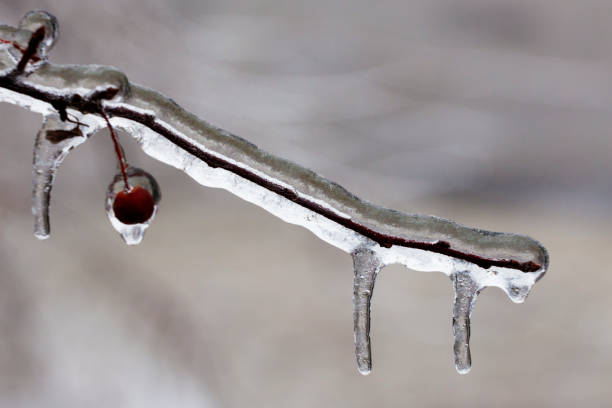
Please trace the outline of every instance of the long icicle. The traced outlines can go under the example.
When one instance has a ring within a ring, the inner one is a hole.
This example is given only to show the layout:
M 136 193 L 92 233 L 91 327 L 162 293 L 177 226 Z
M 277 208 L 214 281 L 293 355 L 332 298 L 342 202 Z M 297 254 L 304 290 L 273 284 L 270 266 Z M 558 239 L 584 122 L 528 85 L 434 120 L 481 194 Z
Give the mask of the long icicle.
M 33 170 L 32 213 L 34 217 L 34 235 L 39 239 L 47 239 L 50 233 L 49 212 L 50 193 L 54 182 L 57 169 L 71 150 L 85 141 L 94 128 L 89 129 L 85 135 L 78 126 L 66 121 L 62 122 L 57 114 L 46 117 L 35 141 L 33 157 Z
M 371 249 L 365 248 L 361 248 L 352 253 L 354 265 L 353 308 L 354 329 L 355 351 L 358 368 L 361 374 L 367 375 L 371 372 L 372 366 L 370 334 L 370 320 L 371 301 L 376 277 L 383 265 L 380 259 Z
M 453 282 L 454 295 L 453 316 L 454 351 L 455 363 L 458 373 L 463 374 L 467 374 L 471 368 L 471 357 L 469 341 L 470 339 L 470 318 L 477 296 L 482 288 L 474 280 L 468 271 L 459 271 L 452 274 L 451 278 Z

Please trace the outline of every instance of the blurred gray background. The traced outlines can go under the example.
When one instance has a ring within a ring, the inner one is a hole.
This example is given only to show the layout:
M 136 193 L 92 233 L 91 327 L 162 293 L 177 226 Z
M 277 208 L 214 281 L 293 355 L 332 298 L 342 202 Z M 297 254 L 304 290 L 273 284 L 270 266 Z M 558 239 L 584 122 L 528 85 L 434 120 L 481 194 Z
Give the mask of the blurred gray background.
M 316 170 L 364 198 L 402 211 L 434 214 L 482 228 L 523 233 L 540 240 L 551 252 L 551 269 L 524 305 L 513 305 L 500 290 L 485 290 L 476 305 L 472 329 L 473 370 L 467 377 L 456 374 L 452 360 L 451 285 L 445 275 L 387 267 L 379 277 L 373 304 L 374 372 L 368 377 L 359 376 L 354 363 L 351 307 L 352 263 L 348 255 L 327 245 L 302 228 L 289 225 L 223 191 L 202 188 L 185 175 L 144 155 L 127 135 L 121 135 L 131 163 L 149 170 L 161 184 L 163 199 L 158 215 L 140 247 L 125 247 L 104 214 L 104 194 L 116 168 L 108 132 L 101 132 L 70 155 L 60 170 L 52 201 L 52 238 L 42 243 L 33 237 L 30 210 L 31 148 L 42 118 L 8 103 L 0 106 L 0 407 L 488 407 L 493 406 L 596 407 L 612 405 L 612 306 L 609 258 L 612 199 L 612 2 L 595 0 L 435 0 L 407 1 L 321 0 L 51 1 L 1 1 L 0 22 L 14 25 L 29 9 L 44 8 L 58 16 L 62 36 L 51 55 L 54 63 L 111 64 L 125 71 L 132 81 L 158 89 L 201 117 L 246 138 L 269 151 Z

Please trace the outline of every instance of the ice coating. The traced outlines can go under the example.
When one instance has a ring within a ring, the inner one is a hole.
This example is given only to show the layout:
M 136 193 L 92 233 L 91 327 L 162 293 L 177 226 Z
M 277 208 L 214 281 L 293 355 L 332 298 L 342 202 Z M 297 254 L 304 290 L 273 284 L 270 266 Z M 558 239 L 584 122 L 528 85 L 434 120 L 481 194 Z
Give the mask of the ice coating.
M 62 122 L 57 114 L 46 116 L 36 138 L 33 155 L 33 181 L 32 204 L 32 213 L 34 217 L 34 235 L 39 239 L 47 239 L 50 234 L 49 211 L 50 196 L 57 170 L 72 149 L 86 141 L 88 137 L 97 130 L 96 120 L 90 120 L 79 115 L 72 115 L 84 124 L 80 125 L 66 121 Z
M 144 236 L 145 232 L 154 218 L 158 208 L 158 204 L 161 198 L 160 189 L 155 179 L 148 173 L 141 169 L 134 167 L 128 167 L 126 170 L 128 178 L 128 182 L 131 187 L 141 187 L 148 191 L 153 197 L 155 204 L 152 216 L 145 223 L 125 224 L 116 217 L 113 208 L 114 200 L 118 193 L 125 190 L 125 184 L 121 173 L 118 172 L 108 187 L 105 204 L 105 209 L 112 226 L 121 236 L 124 241 L 127 245 L 135 245 L 140 244 Z
M 368 374 L 372 365 L 369 339 L 371 298 L 376 275 L 383 265 L 399 263 L 418 271 L 440 271 L 452 278 L 455 295 L 453 322 L 455 358 L 458 372 L 467 372 L 471 364 L 469 352 L 469 317 L 476 296 L 481 289 L 492 286 L 502 288 L 515 303 L 523 302 L 533 286 L 548 268 L 548 253 L 537 241 L 522 235 L 492 232 L 464 226 L 436 216 L 407 214 L 377 206 L 355 196 L 342 187 L 298 165 L 264 152 L 248 141 L 215 127 L 183 109 L 172 100 L 152 90 L 130 83 L 125 75 L 112 67 L 96 66 L 62 66 L 44 63 L 17 77 L 7 74 L 17 62 L 14 47 L 3 43 L 0 47 L 0 99 L 47 115 L 54 112 L 64 115 L 71 109 L 89 114 L 99 126 L 103 110 L 111 117 L 111 123 L 133 135 L 146 154 L 183 171 L 202 185 L 224 189 L 263 208 L 287 222 L 303 226 L 325 241 L 352 255 L 355 269 L 354 297 L 355 351 L 360 372 Z M 128 244 L 139 243 L 148 223 L 127 226 L 119 222 L 112 212 L 112 197 L 123 188 L 123 180 L 115 181 L 108 190 L 107 209 L 111 222 Z M 29 31 L 2 26 L 0 31 L 21 44 Z
M 183 171 L 203 186 L 225 189 L 243 199 L 259 206 L 289 223 L 305 226 L 325 241 L 351 253 L 356 247 L 373 244 L 366 238 L 335 223 L 322 215 L 304 208 L 298 204 L 279 195 L 261 186 L 222 168 L 209 166 L 197 157 L 187 152 L 146 127 L 132 121 L 114 117 L 110 122 L 117 128 L 122 129 L 135 137 L 143 151 L 158 160 Z
M 111 93 L 113 97 L 119 99 L 130 94 L 130 85 L 126 75 L 114 67 L 98 65 L 88 65 L 84 66 L 74 65 L 61 65 L 45 64 L 25 78 L 22 83 L 32 86 L 38 90 L 60 96 L 63 95 L 78 95 L 84 100 L 91 99 L 92 95 Z
M 15 69 L 24 52 L 20 51 L 26 48 L 32 33 L 31 31 L 19 29 L 14 27 L 4 25 L 0 25 L 0 74 L 4 75 Z M 14 45 L 18 45 L 21 49 L 19 49 Z
M 48 53 L 56 42 L 59 35 L 59 30 L 57 20 L 53 15 L 43 10 L 34 10 L 25 14 L 19 24 L 19 28 L 23 30 L 29 31 L 32 33 L 42 26 L 45 26 L 45 34 L 44 39 L 39 46 L 38 51 L 38 56 L 41 58 L 46 58 Z
M 452 248 L 462 252 L 475 254 L 483 258 L 498 259 L 511 258 L 519 262 L 533 262 L 541 266 L 545 260 L 545 254 L 540 245 L 535 241 L 519 235 L 492 232 L 465 227 L 448 220 L 432 216 L 406 214 L 374 205 L 355 196 L 339 185 L 323 178 L 310 170 L 262 151 L 250 142 L 215 127 L 187 112 L 157 92 L 132 84 L 132 94 L 127 104 L 154 116 L 157 122 L 181 135 L 190 142 L 219 156 L 232 161 L 258 174 L 264 174 L 266 178 L 277 184 L 288 185 L 298 194 L 325 203 L 331 210 L 342 214 L 377 233 L 402 238 L 407 241 L 430 243 L 445 242 L 452 242 Z
M 370 337 L 370 319 L 371 301 L 376 277 L 382 266 L 380 258 L 371 250 L 367 248 L 358 248 L 352 255 L 354 266 L 353 307 L 354 331 L 355 352 L 358 369 L 361 374 L 367 375 L 371 372 L 372 364 Z

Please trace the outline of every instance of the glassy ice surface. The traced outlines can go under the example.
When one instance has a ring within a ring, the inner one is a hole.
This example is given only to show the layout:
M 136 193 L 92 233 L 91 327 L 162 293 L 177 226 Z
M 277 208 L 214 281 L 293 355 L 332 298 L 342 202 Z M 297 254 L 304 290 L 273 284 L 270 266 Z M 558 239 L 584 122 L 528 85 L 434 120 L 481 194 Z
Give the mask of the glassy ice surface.
M 358 369 L 362 375 L 367 375 L 371 372 L 372 364 L 370 337 L 370 321 L 371 301 L 376 277 L 382 266 L 380 259 L 375 252 L 367 248 L 360 248 L 352 254 L 354 266 L 353 307 L 354 331 L 355 350 Z
M 58 115 L 50 115 L 45 117 L 43 124 L 36 138 L 33 155 L 33 177 L 32 210 L 34 218 L 34 235 L 40 239 L 47 239 L 50 234 L 49 209 L 50 197 L 57 170 L 70 151 L 85 141 L 97 128 L 93 122 L 77 125 L 68 121 L 62 122 Z M 80 120 L 88 121 L 79 116 Z
M 125 224 L 116 217 L 113 208 L 114 200 L 118 193 L 125 190 L 125 184 L 121 172 L 118 172 L 109 186 L 107 192 L 105 209 L 112 226 L 121 236 L 124 241 L 127 245 L 135 245 L 140 244 L 144 236 L 145 232 L 154 218 L 158 208 L 158 204 L 161 198 L 160 189 L 155 179 L 148 173 L 141 169 L 134 167 L 127 167 L 128 184 L 132 187 L 141 187 L 148 191 L 152 196 L 155 203 L 153 214 L 146 222 L 134 224 Z
M 454 354 L 456 370 L 461 374 L 467 374 L 471 368 L 471 357 L 469 341 L 470 339 L 470 319 L 473 307 L 480 289 L 479 285 L 474 280 L 469 272 L 465 271 L 459 271 L 450 276 L 453 282 L 454 295 L 453 314 Z

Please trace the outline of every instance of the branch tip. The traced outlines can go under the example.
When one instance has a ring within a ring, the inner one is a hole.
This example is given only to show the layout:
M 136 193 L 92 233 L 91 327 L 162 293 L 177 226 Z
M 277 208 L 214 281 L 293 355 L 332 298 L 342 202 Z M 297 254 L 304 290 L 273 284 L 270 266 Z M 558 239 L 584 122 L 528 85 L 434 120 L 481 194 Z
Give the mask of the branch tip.
M 23 73 L 28 62 L 35 57 L 39 46 L 44 39 L 46 30 L 44 25 L 36 30 L 32 35 L 29 41 L 27 48 L 23 51 L 23 55 L 16 68 L 16 73 Z

